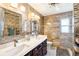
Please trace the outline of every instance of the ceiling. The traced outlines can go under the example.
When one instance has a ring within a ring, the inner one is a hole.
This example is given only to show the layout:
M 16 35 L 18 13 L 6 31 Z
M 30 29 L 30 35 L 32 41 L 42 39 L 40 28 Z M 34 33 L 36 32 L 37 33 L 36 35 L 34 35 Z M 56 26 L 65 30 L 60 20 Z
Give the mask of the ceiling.
M 37 11 L 44 16 L 47 16 L 48 15 L 61 13 L 71 11 L 73 10 L 73 4 L 71 3 L 59 3 L 54 5 L 56 6 L 51 6 L 47 3 L 29 3 L 30 7 L 31 6 Z

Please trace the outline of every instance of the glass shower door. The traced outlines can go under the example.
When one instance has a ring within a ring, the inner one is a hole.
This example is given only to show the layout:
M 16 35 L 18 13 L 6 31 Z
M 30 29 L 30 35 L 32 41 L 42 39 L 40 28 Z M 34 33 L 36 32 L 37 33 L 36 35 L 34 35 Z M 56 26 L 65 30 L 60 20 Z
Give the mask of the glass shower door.
M 0 40 L 3 36 L 3 32 L 4 28 L 4 11 L 1 7 L 0 10 Z
M 4 23 L 1 19 L 0 22 L 0 37 L 4 36 L 3 35 L 3 31 Z

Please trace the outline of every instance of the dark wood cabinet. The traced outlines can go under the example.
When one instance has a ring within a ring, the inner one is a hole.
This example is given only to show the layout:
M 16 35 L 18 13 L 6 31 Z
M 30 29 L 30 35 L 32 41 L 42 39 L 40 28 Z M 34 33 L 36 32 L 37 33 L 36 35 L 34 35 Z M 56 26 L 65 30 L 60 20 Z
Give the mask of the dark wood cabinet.
M 32 56 L 33 54 L 31 50 L 30 52 L 29 52 L 23 56 Z
M 47 51 L 47 42 L 46 44 L 47 40 L 46 40 L 41 44 L 43 45 L 42 50 L 43 55 L 42 53 L 43 56 L 46 55 Z
M 38 56 L 38 51 L 37 46 L 34 50 L 33 48 L 33 56 Z
M 47 54 L 47 39 L 44 41 L 32 50 L 28 53 L 23 56 L 43 56 Z

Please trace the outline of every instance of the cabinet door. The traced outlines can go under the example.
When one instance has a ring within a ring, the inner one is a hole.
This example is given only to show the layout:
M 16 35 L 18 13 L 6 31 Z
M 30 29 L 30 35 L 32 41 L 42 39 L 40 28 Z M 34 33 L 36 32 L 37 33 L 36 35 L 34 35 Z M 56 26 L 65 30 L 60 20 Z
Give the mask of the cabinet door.
M 47 51 L 47 40 L 44 41 L 44 42 L 40 44 L 31 51 L 24 56 L 42 56 L 46 55 Z
M 31 50 L 30 52 L 24 55 L 25 56 L 33 56 L 33 54 Z
M 38 52 L 39 54 L 37 47 L 33 50 L 33 56 L 38 56 Z
M 47 40 L 45 40 L 42 44 L 42 51 L 43 55 L 46 55 L 47 53 Z
M 42 45 L 41 43 L 38 47 L 38 55 L 41 56 L 42 56 Z

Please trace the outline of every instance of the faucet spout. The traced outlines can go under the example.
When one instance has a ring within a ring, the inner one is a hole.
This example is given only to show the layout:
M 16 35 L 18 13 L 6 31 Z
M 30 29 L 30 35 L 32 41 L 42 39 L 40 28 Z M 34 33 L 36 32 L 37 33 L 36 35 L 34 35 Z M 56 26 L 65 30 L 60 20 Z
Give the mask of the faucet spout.
M 14 40 L 14 47 L 16 47 L 16 43 L 18 43 L 18 40 Z

